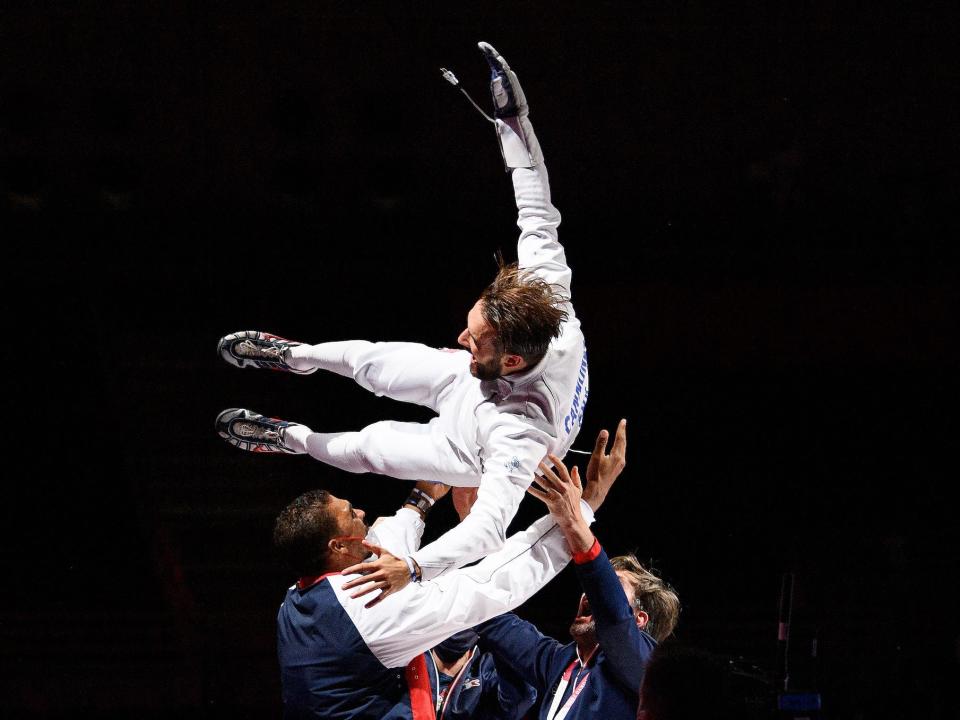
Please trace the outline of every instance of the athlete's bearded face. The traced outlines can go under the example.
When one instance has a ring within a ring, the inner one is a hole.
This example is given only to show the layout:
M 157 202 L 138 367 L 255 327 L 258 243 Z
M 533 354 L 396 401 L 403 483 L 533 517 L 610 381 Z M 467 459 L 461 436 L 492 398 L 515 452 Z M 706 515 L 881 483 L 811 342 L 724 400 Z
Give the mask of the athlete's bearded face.
M 471 352 L 470 373 L 481 380 L 493 380 L 499 378 L 503 373 L 503 353 L 496 352 L 495 333 L 492 327 L 485 320 L 482 313 L 482 301 L 477 301 L 468 313 L 466 329 L 459 336 L 458 343 Z

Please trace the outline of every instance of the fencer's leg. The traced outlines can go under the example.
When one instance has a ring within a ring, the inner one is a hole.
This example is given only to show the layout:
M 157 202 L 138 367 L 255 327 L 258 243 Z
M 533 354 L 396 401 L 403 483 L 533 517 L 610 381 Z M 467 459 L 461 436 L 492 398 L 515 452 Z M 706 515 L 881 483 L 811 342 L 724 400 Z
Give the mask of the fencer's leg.
M 377 473 L 405 480 L 428 480 L 458 486 L 475 486 L 479 484 L 480 470 L 458 451 L 451 447 L 449 441 L 430 424 L 383 421 L 369 426 L 358 432 L 317 433 L 301 425 L 287 430 L 286 444 L 295 452 L 305 451 L 318 460 L 351 473 Z
M 358 384 L 377 395 L 426 406 L 436 411 L 439 397 L 468 366 L 469 356 L 466 352 L 440 350 L 416 343 L 388 342 L 373 343 L 366 341 L 355 340 L 295 346 L 289 349 L 287 363 L 301 372 L 318 368 L 353 378 Z

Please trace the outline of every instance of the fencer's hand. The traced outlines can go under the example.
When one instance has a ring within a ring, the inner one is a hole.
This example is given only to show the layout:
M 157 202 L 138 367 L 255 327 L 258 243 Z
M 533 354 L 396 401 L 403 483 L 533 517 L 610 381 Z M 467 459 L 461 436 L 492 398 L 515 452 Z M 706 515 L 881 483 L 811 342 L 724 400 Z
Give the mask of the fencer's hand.
M 526 491 L 544 502 L 563 533 L 572 552 L 583 552 L 589 550 L 593 543 L 593 536 L 581 513 L 580 504 L 582 489 L 578 468 L 574 466 L 572 471 L 568 471 L 566 467 L 556 455 L 548 454 L 548 459 L 554 464 L 552 469 L 542 462 L 539 467 L 540 475 L 536 476 L 533 484 Z
M 601 430 L 597 438 L 594 450 L 589 461 L 586 476 L 587 484 L 583 492 L 583 499 L 596 511 L 604 501 L 611 487 L 625 467 L 626 441 L 626 419 L 622 419 L 618 426 L 611 452 L 606 454 L 607 445 L 609 434 L 607 430 Z
M 452 490 L 451 495 L 455 510 L 457 511 L 461 523 L 469 513 L 478 496 L 479 487 L 457 487 Z
M 503 56 L 492 46 L 485 42 L 481 42 L 477 45 L 483 53 L 491 69 L 491 78 L 490 87 L 494 105 L 494 117 L 499 118 L 522 116 L 528 114 L 528 108 L 524 93 L 516 76 Z
M 370 552 L 378 556 L 376 560 L 356 564 L 346 568 L 341 572 L 345 575 L 359 573 L 363 576 L 349 581 L 341 587 L 345 590 L 356 588 L 362 588 L 352 594 L 350 598 L 358 598 L 378 590 L 379 594 L 366 604 L 364 608 L 370 608 L 382 601 L 388 596 L 404 588 L 411 581 L 410 574 L 406 561 L 393 555 L 381 547 L 363 540 L 363 546 Z

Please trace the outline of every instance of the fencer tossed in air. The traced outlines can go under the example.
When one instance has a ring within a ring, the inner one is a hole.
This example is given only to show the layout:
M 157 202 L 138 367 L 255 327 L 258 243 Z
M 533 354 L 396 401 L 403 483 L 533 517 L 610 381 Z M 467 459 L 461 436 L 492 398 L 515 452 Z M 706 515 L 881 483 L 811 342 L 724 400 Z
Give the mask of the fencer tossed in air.
M 414 343 L 351 341 L 303 344 L 260 331 L 235 332 L 220 339 L 218 351 L 226 361 L 239 367 L 266 368 L 306 374 L 322 369 L 346 376 L 377 395 L 426 406 L 438 414 L 427 424 L 381 421 L 356 432 L 316 432 L 302 424 L 266 417 L 245 409 L 225 409 L 215 422 L 220 435 L 236 447 L 253 452 L 304 453 L 350 473 L 379 473 L 407 480 L 430 480 L 458 487 L 478 487 L 476 502 L 464 521 L 396 566 L 366 575 L 368 586 L 361 594 L 380 588 L 380 600 L 412 580 L 431 579 L 498 549 L 541 460 L 549 453 L 563 458 L 578 434 L 588 394 L 587 352 L 581 328 L 570 301 L 571 272 L 556 233 L 561 217 L 552 203 L 542 153 L 530 122 L 526 99 L 513 70 L 490 44 L 478 44 L 490 66 L 496 131 L 506 169 L 511 173 L 519 218 L 518 263 L 504 266 L 467 314 L 467 326 L 457 341 L 466 350 L 441 350 Z

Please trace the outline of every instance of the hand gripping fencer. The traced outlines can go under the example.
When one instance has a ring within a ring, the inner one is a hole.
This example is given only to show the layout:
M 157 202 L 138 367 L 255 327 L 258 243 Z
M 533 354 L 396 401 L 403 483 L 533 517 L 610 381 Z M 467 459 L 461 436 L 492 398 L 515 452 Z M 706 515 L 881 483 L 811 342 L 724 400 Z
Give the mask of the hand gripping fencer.
M 494 115 L 497 135 L 506 170 L 532 167 L 543 163 L 543 157 L 540 146 L 528 117 L 529 109 L 524 93 L 515 73 L 494 47 L 484 41 L 477 44 L 483 53 L 491 69 L 490 89 L 494 105 Z

